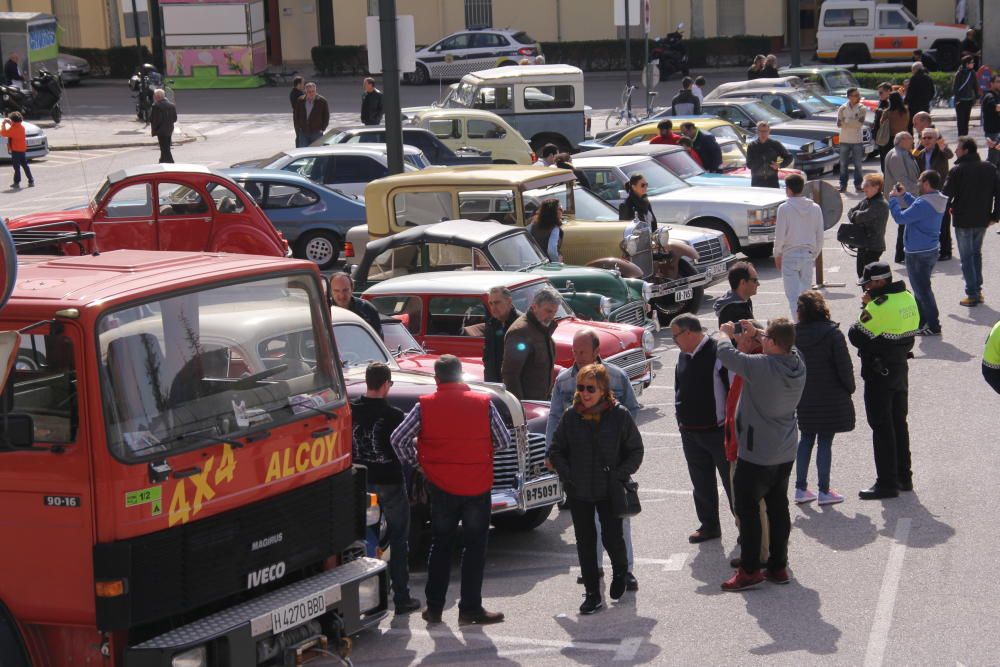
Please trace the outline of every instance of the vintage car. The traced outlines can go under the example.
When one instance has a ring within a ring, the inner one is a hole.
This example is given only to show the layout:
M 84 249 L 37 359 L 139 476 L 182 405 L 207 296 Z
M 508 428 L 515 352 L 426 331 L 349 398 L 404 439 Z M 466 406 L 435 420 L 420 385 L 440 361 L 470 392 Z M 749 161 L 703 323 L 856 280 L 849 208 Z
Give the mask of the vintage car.
M 620 273 L 605 269 L 569 265 L 550 261 L 524 228 L 500 224 L 495 222 L 460 219 L 408 229 L 395 235 L 369 242 L 364 258 L 353 272 L 356 290 L 361 291 L 376 283 L 399 276 L 434 271 L 521 271 L 546 277 L 557 287 L 578 316 L 585 319 L 623 323 L 655 329 L 653 322 L 646 320 L 646 294 L 651 293 L 651 287 L 644 280 L 624 278 Z
M 544 423 L 536 417 L 545 412 L 546 406 L 529 402 L 521 403 L 500 385 L 467 381 L 474 390 L 489 393 L 515 438 L 517 445 L 494 455 L 494 482 L 492 492 L 492 521 L 497 527 L 515 530 L 530 530 L 540 525 L 549 515 L 554 505 L 562 499 L 562 489 L 557 476 L 544 466 L 545 450 Z M 362 319 L 345 309 L 333 308 L 331 314 L 334 336 L 349 397 L 356 398 L 366 392 L 365 369 L 370 362 L 386 363 L 392 371 L 393 388 L 388 398 L 392 404 L 406 413 L 422 395 L 435 391 L 436 383 L 432 372 L 410 370 L 390 352 L 371 328 Z M 417 506 L 412 509 L 417 523 L 422 525 L 429 516 L 426 506 Z M 536 416 L 529 428 L 528 420 Z
M 219 171 L 240 185 L 257 203 L 271 222 L 291 245 L 295 257 L 315 262 L 321 270 L 331 269 L 337 263 L 348 229 L 365 222 L 365 208 L 362 199 L 319 184 L 301 175 L 282 170 L 266 169 L 227 169 Z
M 782 77 L 791 76 L 796 76 L 806 84 L 814 86 L 819 90 L 820 94 L 828 99 L 832 97 L 845 98 L 848 88 L 857 88 L 862 97 L 862 103 L 873 110 L 878 106 L 878 94 L 877 90 L 861 87 L 851 71 L 843 67 L 833 66 L 802 66 L 798 67 L 788 66 L 778 69 Z
M 106 251 L 118 249 L 206 251 L 264 255 L 281 257 L 290 254 L 287 242 L 275 228 L 254 200 L 235 182 L 221 173 L 199 165 L 173 164 L 155 164 L 128 168 L 114 172 L 106 178 L 89 204 L 78 209 L 32 214 L 8 220 L 9 228 L 25 230 L 42 227 L 50 231 L 62 226 L 96 234 L 96 247 L 89 241 L 83 241 L 84 249 Z M 81 251 L 76 245 L 62 245 L 55 249 L 56 253 L 77 254 Z
M 25 120 L 22 124 L 25 131 L 26 147 L 26 157 L 31 160 L 47 156 L 49 152 L 49 147 L 47 137 L 44 131 L 38 126 Z M 11 159 L 8 142 L 6 139 L 0 142 L 0 160 L 8 161 Z
M 537 158 L 530 144 L 506 121 L 498 115 L 488 110 L 457 108 L 430 108 L 413 110 L 407 117 L 410 124 L 431 131 L 440 141 L 453 150 L 459 150 L 469 147 L 490 153 L 494 164 L 515 164 L 532 165 Z
M 469 147 L 460 147 L 453 150 L 431 131 L 420 127 L 402 127 L 403 144 L 419 149 L 433 165 L 446 166 L 450 165 L 489 164 L 494 161 L 489 152 Z M 311 146 L 321 146 L 343 144 L 360 144 L 385 143 L 386 137 L 385 127 L 339 128 L 331 130 L 315 141 Z
M 832 172 L 839 162 L 839 156 L 832 146 L 833 133 L 828 131 L 824 134 L 804 137 L 782 132 L 772 127 L 771 137 L 780 142 L 793 157 L 795 167 L 812 176 Z M 671 117 L 676 129 L 681 122 L 690 121 L 702 131 L 711 133 L 720 143 L 726 141 L 739 141 L 744 147 L 756 137 L 756 125 L 745 128 L 729 120 L 717 116 L 701 115 Z M 598 141 L 586 142 L 580 149 L 589 150 L 648 142 L 658 134 L 658 120 L 649 120 L 636 125 L 602 136 Z M 728 156 L 724 153 L 724 165 Z
M 349 264 L 358 263 L 368 240 L 391 235 L 412 227 L 456 219 L 491 220 L 524 228 L 543 199 L 558 199 L 564 211 L 563 260 L 568 264 L 618 268 L 623 274 L 651 283 L 649 299 L 662 325 L 681 310 L 697 311 L 705 285 L 724 277 L 734 258 L 722 232 L 706 229 L 662 228 L 655 237 L 649 233 L 626 247 L 626 232 L 631 223 L 618 220 L 618 214 L 588 190 L 578 187 L 572 171 L 548 168 L 494 165 L 490 167 L 434 168 L 417 173 L 397 175 L 371 183 L 365 193 L 369 225 L 350 230 L 345 255 Z
M 389 279 L 372 286 L 362 293 L 362 298 L 370 301 L 384 315 L 400 319 L 423 347 L 432 354 L 451 354 L 461 357 L 482 357 L 483 337 L 489 289 L 503 285 L 511 290 L 515 307 L 520 313 L 527 310 L 535 293 L 544 287 L 553 286 L 546 278 L 518 272 L 463 272 L 446 271 L 416 274 Z M 564 301 L 557 314 L 558 326 L 553 336 L 556 347 L 556 364 L 563 367 L 573 366 L 572 337 L 582 327 L 593 327 L 600 339 L 600 353 L 605 362 L 616 365 L 626 372 L 638 394 L 652 382 L 651 356 L 655 345 L 653 334 L 639 327 L 615 323 L 587 321 L 578 318 Z
M 651 158 L 642 156 L 620 156 L 590 157 L 590 153 L 574 159 L 574 167 L 586 174 L 596 195 L 616 207 L 627 197 L 626 186 L 632 174 L 641 173 L 649 183 L 648 194 L 654 213 L 661 224 L 693 225 L 723 232 L 734 252 L 741 251 L 749 257 L 768 257 L 773 249 L 774 232 L 778 206 L 786 200 L 784 192 L 770 188 L 690 186 Z
M 693 186 L 751 187 L 751 172 L 746 166 L 746 155 L 741 145 L 736 141 L 728 140 L 719 142 L 723 155 L 723 173 L 708 173 L 693 159 L 682 146 L 642 143 L 619 147 L 596 150 L 586 153 L 586 157 L 644 156 L 654 160 L 673 174 Z M 813 180 L 806 183 L 807 194 L 823 207 L 826 227 L 831 228 L 839 222 L 843 209 L 842 197 L 832 184 L 821 180 Z M 804 175 L 799 169 L 780 169 L 779 191 L 784 191 L 783 180 L 789 174 Z

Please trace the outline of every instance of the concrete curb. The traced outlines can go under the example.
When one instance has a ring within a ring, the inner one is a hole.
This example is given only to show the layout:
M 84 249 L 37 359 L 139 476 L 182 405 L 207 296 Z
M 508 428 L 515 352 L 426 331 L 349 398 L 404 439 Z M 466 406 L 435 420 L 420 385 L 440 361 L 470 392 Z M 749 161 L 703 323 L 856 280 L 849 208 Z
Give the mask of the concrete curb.
M 139 142 L 123 143 L 62 144 L 49 144 L 49 150 L 52 152 L 86 150 L 109 149 L 144 147 L 158 147 L 158 142 L 153 140 Z M 197 141 L 198 137 L 190 136 L 186 136 L 181 139 L 175 139 L 171 142 L 174 146 L 187 144 Z

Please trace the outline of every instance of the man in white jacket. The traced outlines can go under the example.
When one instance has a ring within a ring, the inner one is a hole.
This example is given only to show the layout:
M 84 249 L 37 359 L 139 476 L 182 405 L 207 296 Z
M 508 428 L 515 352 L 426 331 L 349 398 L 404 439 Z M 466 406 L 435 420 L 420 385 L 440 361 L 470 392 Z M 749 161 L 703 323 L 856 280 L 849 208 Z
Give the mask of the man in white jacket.
M 851 87 L 846 92 L 848 101 L 838 109 L 837 126 L 840 130 L 839 137 L 840 163 L 840 193 L 846 192 L 848 179 L 848 165 L 852 162 L 854 169 L 854 183 L 856 192 L 861 193 L 862 189 L 864 151 L 863 134 L 867 110 L 861 103 L 861 96 L 857 88 Z
M 803 196 L 805 181 L 801 175 L 793 174 L 785 178 L 787 201 L 778 207 L 774 248 L 775 265 L 781 272 L 785 293 L 789 303 L 792 320 L 796 321 L 797 297 L 812 286 L 814 264 L 823 248 L 824 221 L 821 207 L 808 198 Z

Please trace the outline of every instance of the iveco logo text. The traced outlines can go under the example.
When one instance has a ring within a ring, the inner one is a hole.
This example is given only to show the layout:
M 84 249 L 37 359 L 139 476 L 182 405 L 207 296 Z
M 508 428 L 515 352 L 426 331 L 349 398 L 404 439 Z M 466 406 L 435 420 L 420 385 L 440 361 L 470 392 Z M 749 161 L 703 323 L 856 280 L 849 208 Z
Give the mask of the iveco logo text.
M 247 589 L 251 589 L 263 584 L 281 579 L 285 575 L 286 567 L 284 562 L 280 562 L 275 564 L 247 574 Z
M 253 552 L 282 542 L 283 538 L 283 533 L 278 533 L 259 540 L 254 540 L 251 544 L 251 552 Z

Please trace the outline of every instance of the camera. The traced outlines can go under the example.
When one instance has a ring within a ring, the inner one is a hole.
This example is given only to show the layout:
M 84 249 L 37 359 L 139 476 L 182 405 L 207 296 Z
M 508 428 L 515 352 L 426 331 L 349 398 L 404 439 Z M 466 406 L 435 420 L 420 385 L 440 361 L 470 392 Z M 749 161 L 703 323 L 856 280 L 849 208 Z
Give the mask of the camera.
M 736 322 L 734 326 L 734 333 L 737 335 L 742 335 L 743 331 L 743 326 L 741 322 Z

